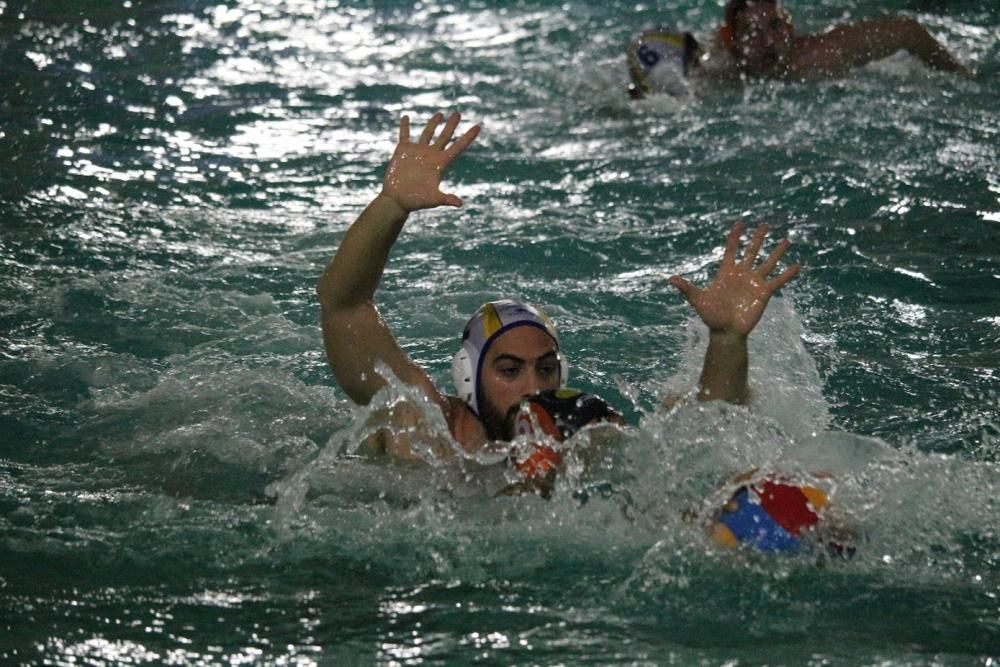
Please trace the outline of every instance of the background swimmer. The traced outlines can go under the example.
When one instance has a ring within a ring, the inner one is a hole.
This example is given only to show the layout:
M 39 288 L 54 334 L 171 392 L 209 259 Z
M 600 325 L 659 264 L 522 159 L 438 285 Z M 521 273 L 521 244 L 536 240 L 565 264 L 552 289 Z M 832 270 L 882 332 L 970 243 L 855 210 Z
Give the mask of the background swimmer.
M 405 115 L 400 122 L 399 141 L 384 177 L 382 190 L 353 223 L 316 286 L 322 306 L 322 324 L 326 353 L 337 381 L 352 400 L 365 405 L 385 383 L 377 368 L 384 363 L 402 382 L 417 387 L 442 414 L 454 441 L 468 454 L 514 438 L 512 413 L 526 397 L 565 385 L 568 367 L 552 323 L 539 309 L 508 300 L 485 304 L 469 321 L 453 368 L 458 396 L 439 391 L 431 377 L 404 352 L 378 311 L 374 296 L 393 245 L 412 211 L 441 206 L 462 206 L 460 198 L 440 191 L 441 178 L 451 163 L 469 147 L 481 131 L 477 124 L 452 142 L 461 117 L 454 112 L 435 138 L 443 114 L 435 114 L 416 141 L 410 141 L 409 119 Z M 698 393 L 699 400 L 747 401 L 748 336 L 760 319 L 772 295 L 799 272 L 794 264 L 771 278 L 790 243 L 782 240 L 762 262 L 757 261 L 768 227 L 758 227 L 747 244 L 742 257 L 738 257 L 744 225 L 732 226 L 719 272 L 703 290 L 676 275 L 669 282 L 683 293 L 710 331 Z M 412 447 L 423 413 L 415 406 L 401 406 L 386 417 L 395 428 L 382 430 L 366 447 L 367 451 L 415 459 Z M 451 442 L 437 443 L 434 450 L 444 458 L 455 455 Z
M 776 0 L 730 0 L 724 8 L 724 23 L 709 44 L 697 44 L 689 33 L 682 34 L 687 45 L 681 52 L 684 76 L 693 81 L 733 81 L 751 79 L 798 81 L 823 80 L 845 76 L 854 68 L 890 56 L 899 51 L 906 51 L 931 68 L 971 76 L 971 72 L 961 63 L 917 20 L 907 17 L 880 18 L 836 26 L 824 32 L 802 35 L 796 34 L 791 16 Z M 627 54 L 632 82 L 630 91 L 635 98 L 651 92 L 676 93 L 674 58 L 664 57 L 670 53 L 665 46 L 678 37 L 666 30 L 643 31 L 631 44 Z M 671 83 L 662 85 L 664 79 Z

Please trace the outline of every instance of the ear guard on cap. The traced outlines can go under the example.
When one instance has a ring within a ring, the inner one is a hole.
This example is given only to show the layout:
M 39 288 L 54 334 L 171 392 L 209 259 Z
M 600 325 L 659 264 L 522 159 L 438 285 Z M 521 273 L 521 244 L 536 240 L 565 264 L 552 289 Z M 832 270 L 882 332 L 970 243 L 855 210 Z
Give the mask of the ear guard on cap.
M 469 353 L 464 344 L 463 346 L 455 355 L 452 360 L 451 369 L 452 379 L 457 393 L 460 399 L 466 403 L 471 405 L 475 394 L 475 385 L 474 378 L 475 372 L 473 368 Z

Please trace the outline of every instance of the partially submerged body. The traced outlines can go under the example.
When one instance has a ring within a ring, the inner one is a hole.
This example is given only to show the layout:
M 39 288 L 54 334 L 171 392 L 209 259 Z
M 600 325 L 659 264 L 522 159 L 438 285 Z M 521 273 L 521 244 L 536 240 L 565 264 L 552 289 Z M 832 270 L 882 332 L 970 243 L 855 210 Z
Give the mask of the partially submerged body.
M 815 81 L 844 77 L 856 67 L 905 51 L 930 68 L 971 77 L 971 72 L 961 63 L 919 22 L 909 17 L 880 18 L 835 26 L 823 32 L 800 35 L 795 32 L 790 16 L 773 0 L 731 0 L 726 7 L 725 23 L 710 40 L 700 43 L 687 33 L 683 33 L 687 56 L 682 68 L 685 78 L 693 85 L 754 80 Z M 672 93 L 672 85 L 661 83 L 671 78 L 656 69 L 664 67 L 677 71 L 673 58 L 662 58 L 669 53 L 663 46 L 676 34 L 666 30 L 648 30 L 640 34 L 629 46 L 628 57 L 634 98 L 654 92 Z
M 513 437 L 514 418 L 523 400 L 542 391 L 558 389 L 566 384 L 568 364 L 551 321 L 536 307 L 512 301 L 497 301 L 484 304 L 466 325 L 462 346 L 453 366 L 457 395 L 442 392 L 424 369 L 406 355 L 379 313 L 373 298 L 393 245 L 412 211 L 446 205 L 461 206 L 461 200 L 438 190 L 444 170 L 474 141 L 480 130 L 476 125 L 452 142 L 460 117 L 452 113 L 440 134 L 435 136 L 444 115 L 436 114 L 416 142 L 410 140 L 408 118 L 402 118 L 400 138 L 384 179 L 382 190 L 349 228 L 317 286 L 322 308 L 322 324 L 327 355 L 339 385 L 356 403 L 367 404 L 386 381 L 379 369 L 384 368 L 403 383 L 415 387 L 431 407 L 439 410 L 455 443 L 454 454 L 474 454 L 496 442 L 509 442 Z M 799 272 L 794 265 L 771 277 L 790 242 L 782 240 L 763 261 L 757 261 L 768 229 L 763 225 L 756 230 L 739 258 L 743 225 L 734 225 L 728 236 L 723 262 L 714 280 L 703 290 L 676 275 L 668 281 L 685 295 L 711 332 L 698 394 L 700 399 L 744 402 L 750 393 L 747 384 L 747 337 L 761 317 L 771 296 Z M 371 443 L 371 450 L 412 458 L 412 446 L 401 434 L 423 413 L 421 406 L 396 406 L 385 417 L 400 428 L 388 428 Z
M 444 170 L 477 138 L 478 125 L 452 141 L 460 117 L 453 113 L 438 136 L 434 136 L 443 117 L 437 113 L 416 142 L 410 140 L 408 118 L 401 121 L 399 141 L 379 193 L 348 230 L 318 284 L 325 347 L 333 372 L 342 389 L 358 404 L 368 404 L 391 375 L 410 388 L 410 400 L 399 400 L 373 411 L 371 433 L 358 449 L 364 454 L 414 460 L 503 460 L 516 480 L 500 493 L 536 492 L 547 496 L 562 465 L 565 440 L 584 427 L 592 444 L 601 429 L 590 426 L 594 421 L 607 424 L 612 431 L 625 423 L 620 414 L 595 396 L 563 391 L 568 375 L 567 359 L 551 321 L 536 307 L 513 301 L 495 301 L 482 305 L 465 326 L 462 345 L 453 362 L 454 395 L 440 390 L 425 370 L 406 355 L 378 311 L 374 297 L 393 245 L 412 211 L 444 205 L 461 206 L 461 200 L 438 190 Z M 763 224 L 744 242 L 744 225 L 734 225 L 729 232 L 720 268 L 709 284 L 701 289 L 676 274 L 668 279 L 687 299 L 710 333 L 696 394 L 698 400 L 746 403 L 749 399 L 747 338 L 760 320 L 772 295 L 799 272 L 797 265 L 777 270 L 790 242 L 783 240 L 761 260 L 767 229 Z M 547 414 L 555 425 L 572 423 L 572 430 L 541 427 Z

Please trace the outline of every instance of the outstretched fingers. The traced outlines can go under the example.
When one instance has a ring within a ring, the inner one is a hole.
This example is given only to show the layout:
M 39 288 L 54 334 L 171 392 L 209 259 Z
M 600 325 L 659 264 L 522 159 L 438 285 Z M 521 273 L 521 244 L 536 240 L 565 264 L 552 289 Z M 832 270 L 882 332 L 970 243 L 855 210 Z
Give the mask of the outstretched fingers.
M 429 145 L 437 127 L 443 117 L 442 112 L 436 112 L 431 118 L 425 127 L 420 137 L 419 142 L 421 144 Z
M 770 294 L 774 293 L 798 274 L 800 270 L 800 265 L 792 265 L 786 269 L 774 279 L 767 283 L 767 289 Z
M 743 257 L 742 262 L 746 267 L 752 267 L 757 258 L 760 249 L 763 243 L 769 227 L 765 224 L 761 224 L 756 229 L 748 245 Z
M 788 239 L 784 239 L 779 242 L 755 271 L 756 275 L 764 282 L 768 294 L 773 294 L 798 274 L 800 269 L 799 265 L 793 265 L 787 268 L 772 280 L 767 281 L 768 276 L 774 271 L 791 244 Z M 752 248 L 755 252 L 759 250 L 759 243 L 756 248 Z M 753 241 L 757 240 L 757 233 Z
M 480 132 L 481 126 L 476 125 L 468 130 L 451 145 L 444 152 L 447 157 L 449 162 L 454 159 L 467 149 L 470 144 L 476 139 Z
M 784 254 L 791 244 L 790 240 L 784 239 L 774 248 L 763 263 L 757 268 L 757 274 L 762 278 L 766 278 L 775 268 Z
M 434 143 L 434 147 L 440 149 L 444 149 L 450 140 L 460 120 L 460 113 L 454 112 L 449 117 L 440 135 Z
M 443 112 L 437 112 L 429 120 L 416 143 L 428 146 L 442 152 L 446 160 L 445 164 L 449 163 L 465 151 L 476 138 L 480 132 L 481 127 L 477 124 L 468 130 L 456 140 L 452 142 L 454 134 L 461 120 L 461 115 L 456 112 L 449 115 L 447 120 L 439 135 L 435 138 L 437 129 L 444 117 Z M 404 115 L 401 120 L 399 134 L 399 143 L 406 143 L 410 141 L 410 118 Z
M 399 135 L 399 143 L 408 143 L 410 138 L 410 120 L 408 115 L 403 115 L 400 122 Z
M 673 275 L 668 280 L 669 284 L 670 284 L 681 292 L 689 302 L 691 301 L 698 289 L 687 280 L 678 275 Z
M 730 266 L 734 264 L 738 249 L 741 235 L 745 229 L 745 225 L 741 222 L 733 224 L 728 235 L 722 263 L 725 266 Z

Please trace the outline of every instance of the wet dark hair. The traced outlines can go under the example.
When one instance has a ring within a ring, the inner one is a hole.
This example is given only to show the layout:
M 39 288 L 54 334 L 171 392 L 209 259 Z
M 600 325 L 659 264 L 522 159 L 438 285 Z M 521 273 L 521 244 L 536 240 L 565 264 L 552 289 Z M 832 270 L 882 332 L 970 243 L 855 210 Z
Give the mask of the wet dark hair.
M 729 0 L 725 6 L 724 11 L 724 24 L 729 27 L 732 28 L 738 15 L 744 11 L 749 5 L 756 4 L 764 4 L 764 3 L 776 5 L 778 4 L 777 0 Z

